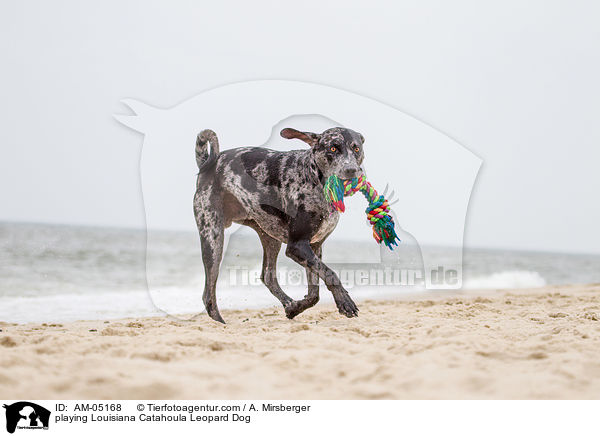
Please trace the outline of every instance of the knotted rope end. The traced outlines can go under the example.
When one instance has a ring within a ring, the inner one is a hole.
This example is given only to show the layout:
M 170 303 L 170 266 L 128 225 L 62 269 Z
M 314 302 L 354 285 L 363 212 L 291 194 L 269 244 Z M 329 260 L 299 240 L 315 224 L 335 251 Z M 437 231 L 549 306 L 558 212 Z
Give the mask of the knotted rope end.
M 356 192 L 362 192 L 369 204 L 366 210 L 367 219 L 373 227 L 373 236 L 377 243 L 381 244 L 382 241 L 391 251 L 397 245 L 400 240 L 395 231 L 394 224 L 388 202 L 381 194 L 381 197 L 364 176 L 343 181 L 334 175 L 328 178 L 325 184 L 324 189 L 325 197 L 334 211 L 345 212 L 344 197 L 353 195 Z

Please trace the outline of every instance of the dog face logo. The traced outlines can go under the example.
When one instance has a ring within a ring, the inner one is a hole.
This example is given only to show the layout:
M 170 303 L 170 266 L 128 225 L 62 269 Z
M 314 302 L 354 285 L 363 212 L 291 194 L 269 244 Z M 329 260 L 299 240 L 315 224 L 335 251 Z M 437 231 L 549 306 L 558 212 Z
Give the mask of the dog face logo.
M 17 402 L 10 405 L 2 405 L 6 410 L 6 428 L 9 433 L 14 433 L 16 429 L 48 429 L 50 416 L 51 412 L 45 408 L 34 403 L 22 401 L 23 402 Z

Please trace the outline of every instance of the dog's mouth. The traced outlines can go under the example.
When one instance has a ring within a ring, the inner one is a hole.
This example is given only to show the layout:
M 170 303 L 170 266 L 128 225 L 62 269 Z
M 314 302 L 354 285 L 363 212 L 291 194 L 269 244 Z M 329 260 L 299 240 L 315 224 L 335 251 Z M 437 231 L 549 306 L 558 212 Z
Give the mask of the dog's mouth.
M 364 173 L 361 171 L 359 171 L 355 176 L 351 177 L 337 177 L 343 182 L 349 182 L 364 177 Z

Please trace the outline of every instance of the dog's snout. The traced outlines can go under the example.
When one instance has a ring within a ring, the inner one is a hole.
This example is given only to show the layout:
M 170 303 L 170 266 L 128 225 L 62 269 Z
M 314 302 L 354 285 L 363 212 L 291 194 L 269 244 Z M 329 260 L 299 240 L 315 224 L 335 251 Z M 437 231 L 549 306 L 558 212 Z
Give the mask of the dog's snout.
M 345 179 L 349 179 L 357 177 L 359 174 L 359 169 L 357 168 L 347 168 L 343 170 L 343 175 Z

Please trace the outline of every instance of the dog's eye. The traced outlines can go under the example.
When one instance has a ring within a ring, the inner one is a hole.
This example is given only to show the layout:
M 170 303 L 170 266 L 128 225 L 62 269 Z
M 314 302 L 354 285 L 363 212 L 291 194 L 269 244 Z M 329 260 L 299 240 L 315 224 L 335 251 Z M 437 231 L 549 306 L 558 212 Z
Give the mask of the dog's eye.
M 334 152 L 338 149 L 334 146 L 332 146 L 331 148 L 330 146 L 330 151 L 333 152 Z
M 358 147 L 356 147 L 355 146 L 354 151 L 358 153 L 360 150 L 360 148 Z

